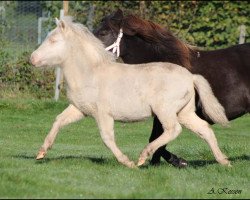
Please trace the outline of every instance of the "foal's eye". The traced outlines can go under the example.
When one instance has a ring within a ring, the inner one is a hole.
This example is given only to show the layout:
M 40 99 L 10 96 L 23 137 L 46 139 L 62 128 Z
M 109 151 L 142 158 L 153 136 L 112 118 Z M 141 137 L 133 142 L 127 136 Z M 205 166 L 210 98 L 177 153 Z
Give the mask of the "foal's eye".
M 50 43 L 55 43 L 57 41 L 53 38 L 51 38 L 49 39 Z

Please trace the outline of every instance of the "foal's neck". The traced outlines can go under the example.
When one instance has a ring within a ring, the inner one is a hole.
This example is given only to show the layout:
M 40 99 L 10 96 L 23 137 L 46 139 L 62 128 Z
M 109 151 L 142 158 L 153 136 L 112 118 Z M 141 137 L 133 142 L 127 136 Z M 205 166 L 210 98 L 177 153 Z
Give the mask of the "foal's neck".
M 72 91 L 79 90 L 79 88 L 83 86 L 84 82 L 90 78 L 93 74 L 93 70 L 91 65 L 85 61 L 83 60 L 82 55 L 76 53 L 68 59 L 63 63 L 61 69 L 62 67 L 63 74 L 67 83 L 68 89 L 68 90 Z

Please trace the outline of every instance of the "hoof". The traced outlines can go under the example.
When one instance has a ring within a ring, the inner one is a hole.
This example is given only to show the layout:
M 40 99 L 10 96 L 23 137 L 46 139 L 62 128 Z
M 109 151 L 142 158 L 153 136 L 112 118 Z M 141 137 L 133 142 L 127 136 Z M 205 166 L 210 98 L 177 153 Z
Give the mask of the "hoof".
M 133 161 L 131 161 L 127 166 L 127 167 L 132 168 L 132 169 L 137 168 L 137 167 Z
M 173 165 L 174 167 L 179 168 L 184 168 L 188 166 L 188 164 L 186 160 L 182 158 L 178 158 L 177 156 L 173 156 L 172 154 L 172 156 L 167 162 Z
M 47 153 L 43 150 L 40 150 L 38 153 L 38 154 L 36 158 L 36 160 L 39 160 L 44 158 L 46 154 Z
M 134 162 L 133 161 L 129 161 L 127 162 L 123 162 L 122 164 L 129 168 L 136 168 L 136 166 Z
M 217 161 L 222 165 L 230 167 L 233 166 L 229 163 L 231 162 L 227 159 L 225 159 Z
M 147 159 L 141 159 L 143 158 L 139 159 L 138 163 L 137 164 L 138 167 L 144 164 L 146 160 Z

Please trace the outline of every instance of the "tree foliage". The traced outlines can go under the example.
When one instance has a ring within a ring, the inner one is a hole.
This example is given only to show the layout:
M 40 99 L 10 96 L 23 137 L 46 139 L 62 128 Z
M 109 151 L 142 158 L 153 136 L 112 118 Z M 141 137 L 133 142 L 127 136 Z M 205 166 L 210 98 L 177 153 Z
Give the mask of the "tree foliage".
M 143 5 L 140 1 L 69 1 L 69 14 L 73 16 L 78 21 L 88 25 L 88 15 L 91 6 L 94 7 L 93 24 L 94 28 L 99 24 L 102 17 L 109 14 L 119 8 L 125 11 L 125 13 L 132 13 L 161 25 L 169 29 L 179 38 L 191 44 L 206 48 L 207 49 L 216 49 L 226 47 L 237 44 L 239 39 L 239 26 L 244 24 L 247 28 L 247 36 L 250 32 L 250 5 L 248 1 L 145 1 Z M 62 2 L 47 1 L 44 5 L 47 9 L 51 10 L 52 16 L 58 16 L 59 10 L 62 9 Z M 140 9 L 142 5 L 146 7 Z

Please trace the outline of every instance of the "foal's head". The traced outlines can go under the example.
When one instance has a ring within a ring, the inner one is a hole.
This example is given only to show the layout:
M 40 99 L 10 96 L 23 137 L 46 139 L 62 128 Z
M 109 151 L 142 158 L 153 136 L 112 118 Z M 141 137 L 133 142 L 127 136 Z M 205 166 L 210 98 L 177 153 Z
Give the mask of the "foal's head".
M 67 42 L 65 38 L 66 38 L 67 34 L 67 29 L 65 21 L 61 20 L 62 21 L 56 20 L 57 27 L 50 32 L 49 32 L 47 36 L 43 42 L 39 47 L 39 48 L 34 51 L 31 55 L 31 56 L 30 60 L 33 65 L 37 67 L 43 66 L 56 65 L 60 64 L 65 60 L 67 53 L 68 55 L 67 48 Z
M 96 64 L 102 62 L 113 61 L 114 59 L 113 55 L 109 52 L 105 51 L 103 43 L 98 39 L 89 31 L 87 27 L 81 24 L 77 23 L 73 23 L 71 17 L 66 17 L 62 20 L 56 20 L 57 27 L 51 31 L 46 38 L 39 48 L 32 53 L 30 59 L 31 63 L 37 67 L 44 66 L 62 65 L 66 60 L 76 60 L 81 63 Z

